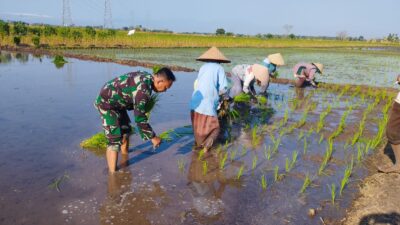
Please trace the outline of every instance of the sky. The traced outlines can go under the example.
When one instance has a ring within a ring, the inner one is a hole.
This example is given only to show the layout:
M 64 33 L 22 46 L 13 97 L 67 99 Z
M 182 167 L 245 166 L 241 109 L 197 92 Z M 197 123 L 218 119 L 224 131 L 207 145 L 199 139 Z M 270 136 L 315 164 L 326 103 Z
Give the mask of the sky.
M 142 25 L 144 27 L 152 29 L 166 29 L 176 32 L 199 32 L 214 33 L 217 28 L 223 28 L 228 32 L 254 35 L 259 33 L 288 34 L 285 25 L 293 26 L 290 32 L 296 35 L 317 36 L 336 36 L 339 32 L 344 31 L 350 36 L 357 37 L 361 35 L 367 38 L 381 38 L 386 36 L 390 33 L 400 34 L 400 0 L 394 0 L 257 0 L 204 0 L 198 1 L 186 0 L 109 0 L 111 4 L 112 24 L 114 28 Z M 69 1 L 70 10 L 72 22 L 76 25 L 104 25 L 105 0 L 0 0 L 0 20 L 19 20 L 31 23 L 44 23 L 61 25 L 62 17 L 63 1 Z

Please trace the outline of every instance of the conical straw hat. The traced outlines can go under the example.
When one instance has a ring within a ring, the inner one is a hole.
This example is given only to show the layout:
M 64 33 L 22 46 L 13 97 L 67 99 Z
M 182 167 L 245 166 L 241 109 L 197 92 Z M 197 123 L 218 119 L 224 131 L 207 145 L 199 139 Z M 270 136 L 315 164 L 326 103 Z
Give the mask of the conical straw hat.
M 278 66 L 283 66 L 284 64 L 284 60 L 281 54 L 280 53 L 277 53 L 273 54 L 268 55 L 268 57 L 267 57 L 270 62 Z
M 321 74 L 323 73 L 323 68 L 324 68 L 323 64 L 319 63 L 311 63 L 317 67 Z
M 259 64 L 255 64 L 253 65 L 252 66 L 252 73 L 254 74 L 255 78 L 261 82 L 261 86 L 265 86 L 268 83 L 269 79 L 268 69 L 264 66 Z
M 213 46 L 204 53 L 199 57 L 195 60 L 202 61 L 206 61 L 204 62 L 211 61 L 217 61 L 223 63 L 230 63 L 231 61 L 225 57 L 222 53 L 223 52 L 220 52 L 218 48 Z

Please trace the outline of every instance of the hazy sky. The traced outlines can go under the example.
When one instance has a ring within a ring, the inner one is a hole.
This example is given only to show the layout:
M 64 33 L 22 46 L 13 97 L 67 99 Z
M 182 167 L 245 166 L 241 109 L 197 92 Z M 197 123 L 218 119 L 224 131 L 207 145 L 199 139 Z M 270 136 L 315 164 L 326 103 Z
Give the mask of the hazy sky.
M 367 38 L 383 37 L 391 33 L 400 33 L 400 0 L 394 0 L 257 0 L 240 1 L 236 0 L 203 0 L 199 1 L 181 0 L 111 0 L 113 28 L 140 25 L 154 29 L 167 29 L 179 32 L 213 32 L 220 27 L 230 32 L 246 34 L 268 33 L 277 34 L 285 34 L 284 24 L 293 25 L 291 32 L 297 35 L 334 36 L 340 31 L 345 31 L 352 36 L 362 35 Z M 20 20 L 28 22 L 37 22 L 53 24 L 61 24 L 62 18 L 62 0 L 0 0 L 0 18 L 4 20 Z M 71 15 L 73 23 L 77 25 L 104 25 L 104 0 L 68 0 L 70 4 Z

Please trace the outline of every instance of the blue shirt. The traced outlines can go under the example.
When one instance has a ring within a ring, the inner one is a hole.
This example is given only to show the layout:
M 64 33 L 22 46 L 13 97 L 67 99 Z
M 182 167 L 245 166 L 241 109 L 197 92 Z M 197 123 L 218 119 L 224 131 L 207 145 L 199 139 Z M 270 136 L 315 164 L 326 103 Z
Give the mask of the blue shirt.
M 210 62 L 206 63 L 200 68 L 197 79 L 197 84 L 194 90 L 190 104 L 190 108 L 196 112 L 204 115 L 213 116 L 217 116 L 217 109 L 219 101 L 219 95 L 224 94 L 227 90 L 227 80 L 224 69 L 220 64 Z
M 271 63 L 270 63 L 268 59 L 265 59 L 262 63 L 266 68 L 267 66 L 270 75 L 274 73 L 275 72 L 277 67 L 276 66 L 275 64 Z

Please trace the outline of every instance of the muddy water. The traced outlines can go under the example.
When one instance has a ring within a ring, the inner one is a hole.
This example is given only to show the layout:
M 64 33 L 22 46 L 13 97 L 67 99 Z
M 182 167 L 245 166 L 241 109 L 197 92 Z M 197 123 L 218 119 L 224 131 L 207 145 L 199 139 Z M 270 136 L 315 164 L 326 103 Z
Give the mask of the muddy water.
M 228 144 L 225 148 L 199 158 L 197 152 L 192 152 L 193 137 L 186 125 L 190 125 L 188 105 L 196 73 L 176 73 L 178 81 L 163 97 L 151 118 L 154 129 L 157 133 L 174 128 L 179 135 L 174 135 L 171 142 L 166 142 L 154 153 L 149 143 L 144 143 L 136 136 L 131 136 L 130 156 L 122 159 L 121 170 L 114 176 L 108 176 L 104 156 L 80 149 L 79 141 L 101 130 L 97 112 L 92 106 L 93 101 L 103 83 L 120 74 L 139 69 L 107 63 L 97 63 L 68 59 L 69 63 L 57 69 L 48 57 L 2 53 L 0 66 L 1 100 L 0 122 L 4 132 L 0 137 L 0 193 L 0 224 L 259 224 L 320 224 L 320 217 L 327 222 L 340 220 L 356 193 L 357 180 L 363 177 L 365 172 L 361 163 L 356 164 L 351 182 L 334 205 L 330 201 L 330 191 L 327 185 L 335 182 L 338 187 L 346 165 L 357 150 L 356 146 L 344 148 L 344 144 L 351 132 L 357 129 L 360 114 L 372 99 L 368 100 L 349 115 L 345 133 L 337 138 L 333 158 L 329 164 L 324 175 L 316 175 L 327 143 L 318 143 L 320 135 L 313 132 L 307 137 L 308 147 L 305 155 L 303 151 L 303 139 L 298 140 L 299 133 L 308 131 L 318 121 L 319 115 L 330 103 L 333 107 L 322 133 L 330 134 L 336 127 L 345 109 L 343 102 L 356 102 L 360 99 L 344 96 L 338 102 L 336 94 L 321 90 L 315 91 L 311 89 L 299 91 L 290 86 L 271 84 L 268 103 L 265 107 L 238 105 L 240 117 L 226 128 L 225 138 Z M 277 153 L 267 160 L 263 148 L 272 145 L 271 133 L 277 138 L 279 130 L 273 132 L 261 132 L 261 126 L 267 129 L 282 118 L 286 109 L 291 111 L 287 126 L 298 121 L 305 107 L 314 101 L 316 105 L 315 111 L 309 113 L 306 125 L 283 136 Z M 294 150 L 299 153 L 298 160 L 290 172 L 285 171 L 286 158 L 291 158 Z M 299 193 L 306 173 L 312 177 L 312 184 L 303 195 Z M 261 139 L 256 145 L 252 143 L 251 129 L 256 123 L 259 128 L 258 133 Z M 279 165 L 280 180 L 275 182 L 273 169 Z M 376 125 L 372 119 L 366 124 L 374 135 Z M 220 162 L 226 153 L 228 157 L 224 170 L 220 170 Z M 308 217 L 307 213 L 310 208 L 318 210 L 316 217 Z M 261 176 L 265 176 L 268 188 L 263 191 L 261 185 Z M 301 100 L 297 108 L 292 107 L 294 98 Z M 243 167 L 243 175 L 237 180 L 239 169 Z M 308 95 L 311 101 L 301 103 Z M 60 181 L 57 188 L 54 184 L 56 179 Z M 253 160 L 257 159 L 253 170 Z

